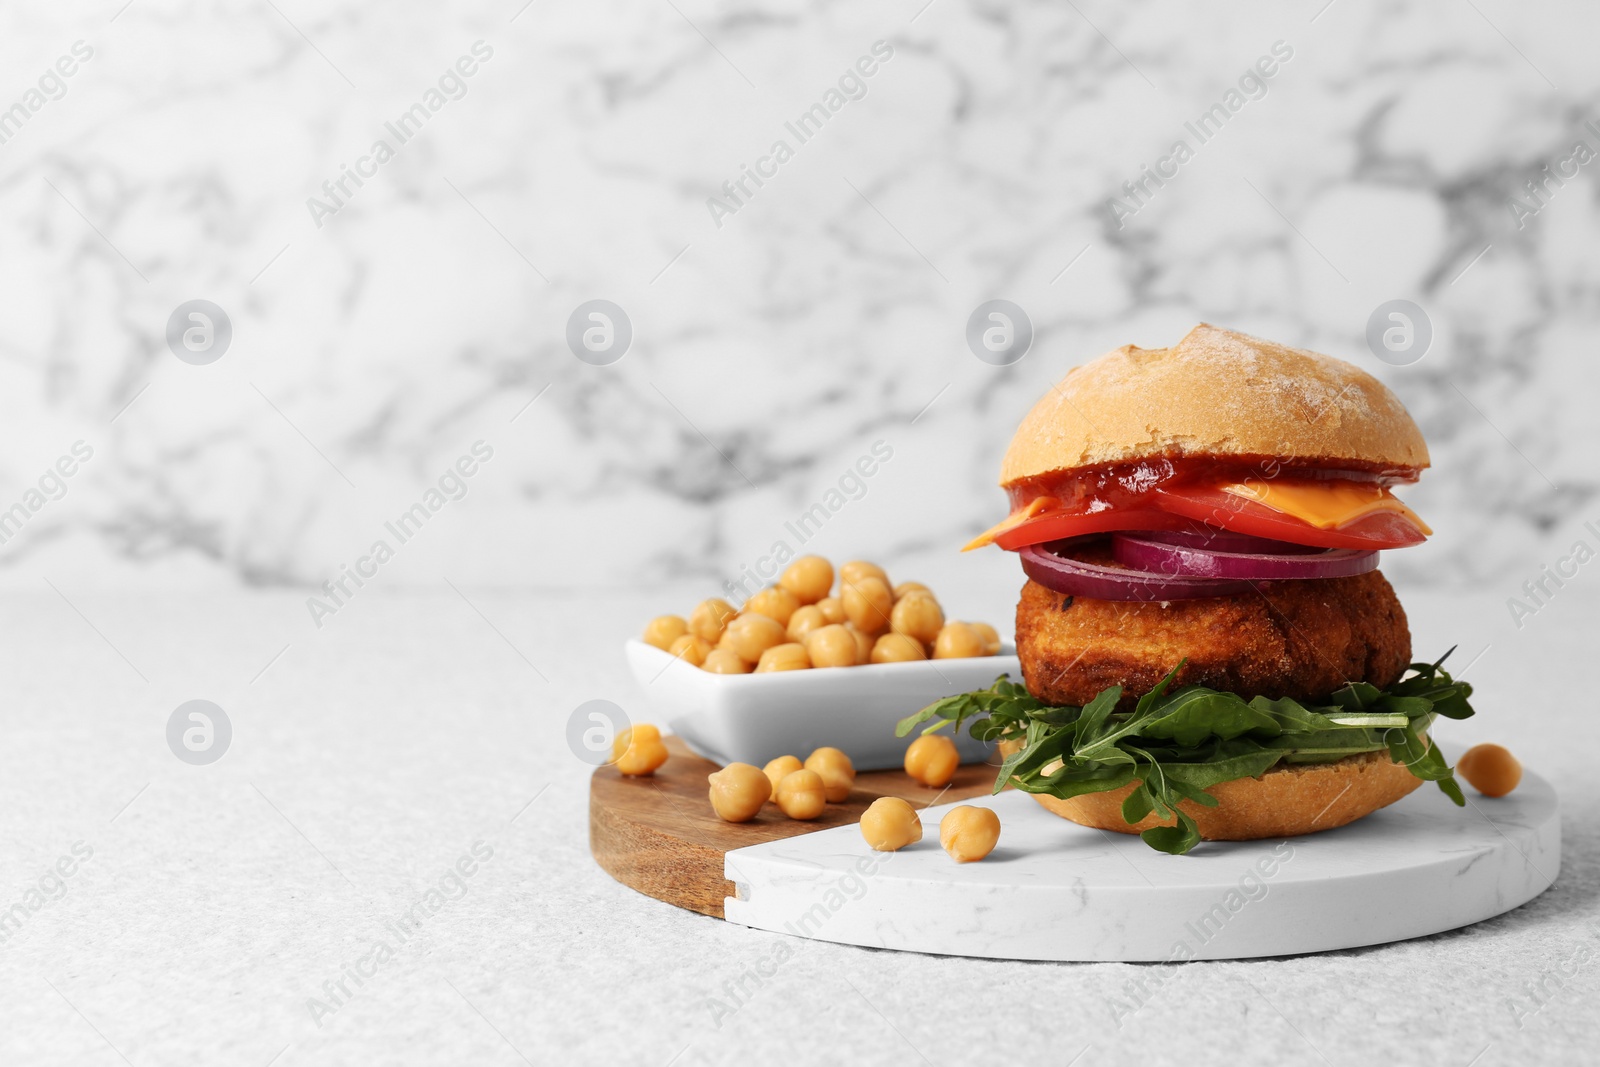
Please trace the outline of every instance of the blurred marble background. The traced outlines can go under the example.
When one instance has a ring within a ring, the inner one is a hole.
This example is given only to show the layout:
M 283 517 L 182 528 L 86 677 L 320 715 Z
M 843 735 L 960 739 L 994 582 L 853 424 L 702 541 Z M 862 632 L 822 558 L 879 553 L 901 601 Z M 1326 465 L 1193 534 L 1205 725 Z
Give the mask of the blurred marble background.
M 1416 582 L 1516 587 L 1598 519 L 1594 341 L 1600 322 L 1600 164 L 1568 164 L 1578 141 L 1600 151 L 1600 72 L 1591 55 L 1600 15 L 1580 3 L 1169 3 L 809 2 L 774 0 L 497 0 L 481 3 L 112 0 L 0 8 L 0 511 L 42 486 L 43 503 L 0 548 L 0 582 L 136 589 L 321 584 L 364 553 L 478 441 L 493 454 L 382 570 L 384 584 L 591 588 L 722 582 L 753 563 L 876 442 L 893 453 L 807 548 L 886 559 L 904 577 L 1016 580 L 1015 563 L 997 552 L 960 558 L 953 548 L 1004 514 L 997 462 L 1019 416 L 1066 369 L 1119 344 L 1168 345 L 1201 319 L 1341 356 L 1389 381 L 1428 433 L 1436 468 L 1406 497 L 1439 531 L 1430 545 L 1388 559 L 1389 573 Z M 1038 332 L 1028 357 L 1008 368 L 981 364 L 964 345 L 967 315 L 993 296 L 1025 307 Z M 1368 314 L 1395 297 L 1425 308 L 1436 336 L 1420 362 L 1388 367 L 1366 349 Z M 635 337 L 620 363 L 592 367 L 567 350 L 567 316 L 594 297 L 626 309 Z M 175 359 L 165 338 L 173 308 L 200 297 L 226 310 L 234 335 L 222 359 L 200 367 Z M 1111 205 L 1182 138 L 1194 155 L 1124 218 Z M 707 206 L 782 138 L 795 151 L 729 213 Z M 803 144 L 785 126 L 838 88 L 841 105 Z M 1243 102 L 1204 144 L 1185 130 L 1232 91 Z M 440 104 L 403 144 L 386 127 L 429 98 Z M 46 473 L 79 442 L 93 454 L 60 480 Z M 337 199 L 323 189 L 353 168 L 369 174 Z M 1574 175 L 1526 193 L 1545 165 Z M 1272 77 L 1240 80 L 1274 54 Z M 363 164 L 381 138 L 394 157 Z

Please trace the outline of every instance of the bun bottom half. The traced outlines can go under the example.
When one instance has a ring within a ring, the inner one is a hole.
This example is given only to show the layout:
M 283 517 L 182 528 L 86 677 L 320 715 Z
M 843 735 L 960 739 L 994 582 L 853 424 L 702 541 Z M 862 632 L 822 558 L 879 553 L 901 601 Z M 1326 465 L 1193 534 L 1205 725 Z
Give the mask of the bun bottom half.
M 1327 764 L 1281 764 L 1258 777 L 1223 782 L 1206 790 L 1220 802 L 1217 807 L 1205 807 L 1188 800 L 1180 801 L 1179 809 L 1195 820 L 1201 837 L 1207 840 L 1246 840 L 1296 836 L 1346 825 L 1401 799 L 1423 783 L 1404 765 L 1394 762 L 1386 751 L 1358 754 Z M 1130 834 L 1161 825 L 1173 825 L 1176 819 L 1159 820 L 1153 813 L 1133 826 L 1122 818 L 1121 805 L 1136 787 L 1137 782 L 1121 788 L 1067 799 L 1032 793 L 1033 799 L 1052 813 L 1084 826 Z

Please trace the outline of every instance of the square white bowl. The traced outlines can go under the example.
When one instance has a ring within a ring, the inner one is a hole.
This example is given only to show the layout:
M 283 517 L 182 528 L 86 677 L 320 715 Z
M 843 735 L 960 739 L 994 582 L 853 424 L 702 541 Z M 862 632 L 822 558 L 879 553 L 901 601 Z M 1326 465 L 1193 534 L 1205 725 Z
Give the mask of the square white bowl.
M 990 657 L 933 660 L 726 676 L 702 670 L 637 639 L 625 643 L 629 664 L 655 714 L 699 754 L 720 764 L 738 761 L 761 766 L 775 757 L 790 753 L 803 759 L 817 747 L 830 746 L 844 750 L 859 771 L 902 767 L 905 749 L 917 735 L 897 739 L 894 734 L 897 721 L 944 697 L 987 687 L 1003 674 L 1021 682 L 1020 664 L 1011 646 Z M 955 739 L 964 762 L 983 761 L 992 747 L 964 735 Z

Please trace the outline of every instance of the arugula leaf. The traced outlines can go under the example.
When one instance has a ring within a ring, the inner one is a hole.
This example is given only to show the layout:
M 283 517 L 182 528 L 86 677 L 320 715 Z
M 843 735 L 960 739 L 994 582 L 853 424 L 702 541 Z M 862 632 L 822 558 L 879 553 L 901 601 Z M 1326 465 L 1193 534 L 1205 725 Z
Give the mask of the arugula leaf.
M 1154 800 L 1145 783 L 1141 782 L 1125 800 L 1122 806 L 1122 814 L 1125 822 L 1130 826 L 1135 825 L 1152 812 L 1154 807 Z
M 1180 690 L 1161 706 L 1161 715 L 1143 722 L 1138 731 L 1140 737 L 1170 739 L 1182 746 L 1191 746 L 1212 735 L 1226 740 L 1248 733 L 1276 734 L 1283 732 L 1279 722 L 1269 711 L 1252 706 L 1234 694 L 1215 691 L 1199 686 L 1189 686 Z
M 1282 753 L 1272 749 L 1246 752 L 1206 762 L 1169 762 L 1162 765 L 1169 783 L 1189 787 L 1205 796 L 1209 802 L 1198 801 L 1206 806 L 1216 806 L 1216 799 L 1203 791 L 1224 782 L 1246 777 L 1259 777 L 1282 759 Z
M 1080 738 L 1091 737 L 1102 732 L 1107 721 L 1116 708 L 1123 691 L 1121 686 L 1112 686 L 1104 690 L 1083 707 L 1081 714 L 1077 718 L 1079 725 L 1077 733 Z
M 1307 709 L 1293 699 L 1285 698 L 1274 700 L 1259 696 L 1251 700 L 1251 705 L 1268 712 L 1278 721 L 1284 732 L 1308 731 L 1334 729 L 1339 725 L 1327 716 Z
M 1354 682 L 1336 691 L 1330 697 L 1335 706 L 1349 713 L 1359 713 L 1376 703 L 1382 693 L 1368 682 Z
M 1244 700 L 1237 695 L 1192 685 L 1168 692 L 1184 660 L 1128 711 L 1121 711 L 1122 687 L 1108 687 L 1083 707 L 1047 705 L 1032 696 L 1024 685 L 1002 675 L 987 689 L 947 697 L 898 722 L 895 735 L 902 738 L 921 725 L 925 734 L 949 727 L 980 740 L 1018 743 L 999 768 L 994 792 L 1011 785 L 1023 791 L 1066 798 L 1135 785 L 1121 809 L 1129 826 L 1152 814 L 1175 824 L 1148 829 L 1140 835 L 1151 848 L 1174 854 L 1185 854 L 1200 841 L 1197 825 L 1181 803 L 1215 806 L 1218 802 L 1207 790 L 1224 782 L 1261 775 L 1280 763 L 1328 763 L 1355 754 L 1386 751 L 1420 779 L 1434 781 L 1459 806 L 1465 800 L 1439 747 L 1425 735 L 1437 717 L 1471 717 L 1470 684 L 1454 681 L 1441 665 L 1448 654 L 1436 662 L 1413 664 L 1401 679 L 1382 691 L 1364 681 L 1350 684 L 1331 694 L 1327 704 L 1311 708 L 1290 698 Z
M 1153 827 L 1142 832 L 1140 836 L 1145 843 L 1154 849 L 1173 855 L 1183 855 L 1193 849 L 1201 840 L 1197 825 L 1192 817 L 1179 810 L 1175 812 L 1178 824 L 1171 826 Z

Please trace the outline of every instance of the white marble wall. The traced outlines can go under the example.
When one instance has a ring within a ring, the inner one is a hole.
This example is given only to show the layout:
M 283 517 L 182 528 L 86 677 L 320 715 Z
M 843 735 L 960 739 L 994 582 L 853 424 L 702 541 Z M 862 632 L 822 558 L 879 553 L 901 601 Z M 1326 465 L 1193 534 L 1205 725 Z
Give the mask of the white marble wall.
M 1016 419 L 1067 367 L 1123 342 L 1162 346 L 1204 319 L 1354 359 L 1393 384 L 1429 434 L 1436 467 L 1409 496 L 1439 536 L 1385 566 L 1414 581 L 1518 583 L 1599 517 L 1593 335 L 1600 326 L 1600 214 L 1591 164 L 1519 227 L 1507 198 L 1543 164 L 1564 159 L 1577 138 L 1600 150 L 1596 11 L 1590 6 L 1336 2 L 1203 4 L 549 0 L 455 4 L 112 0 L 0 8 L 0 110 L 21 101 L 28 116 L 0 148 L 0 505 L 14 503 L 80 440 L 93 454 L 0 550 L 0 581 L 139 587 L 323 581 L 383 537 L 396 547 L 385 582 L 579 586 L 722 580 L 754 561 L 877 440 L 894 452 L 818 538 L 825 551 L 881 557 L 919 575 L 1014 575 L 1009 559 L 956 557 L 952 548 L 1005 510 L 992 480 Z M 1134 217 L 1114 223 L 1108 203 L 1278 41 L 1293 55 Z M 429 122 L 326 218 L 307 206 L 478 42 L 491 52 Z M 977 302 L 1001 295 L 1029 309 L 1039 334 L 1028 358 L 1008 369 L 982 365 L 964 348 L 963 324 Z M 1368 313 L 1395 296 L 1421 303 L 1437 330 L 1430 354 L 1407 368 L 1379 364 L 1363 342 Z M 627 309 L 636 339 L 615 366 L 581 364 L 563 342 L 572 308 L 600 296 Z M 166 318 L 193 297 L 226 309 L 234 340 L 219 362 L 192 367 L 167 350 Z M 384 528 L 481 439 L 494 453 L 411 541 L 399 546 Z M 880 41 L 893 51 L 813 139 L 801 145 L 784 128 Z M 784 137 L 794 157 L 718 226 L 706 199 Z M 94 53 L 58 82 L 45 73 L 80 40 Z

